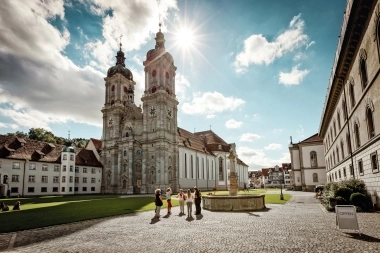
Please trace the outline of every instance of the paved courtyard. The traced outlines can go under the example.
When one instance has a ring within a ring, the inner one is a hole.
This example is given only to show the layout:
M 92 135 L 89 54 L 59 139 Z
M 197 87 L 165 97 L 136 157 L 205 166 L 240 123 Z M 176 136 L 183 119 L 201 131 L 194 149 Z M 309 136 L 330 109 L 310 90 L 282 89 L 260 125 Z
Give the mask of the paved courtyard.
M 145 212 L 51 227 L 14 233 L 0 234 L 0 250 L 7 252 L 153 252 L 282 252 L 372 252 L 380 252 L 380 213 L 359 213 L 358 217 L 361 236 L 351 230 L 337 230 L 335 224 L 335 214 L 326 212 L 311 193 L 293 192 L 293 199 L 287 205 L 267 205 L 268 209 L 264 211 L 235 213 L 202 211 L 202 215 L 189 219 L 185 216 L 179 217 L 179 207 L 173 208 L 172 213 L 169 217 L 164 216 L 158 220 L 150 220 L 154 215 L 153 211 Z M 160 214 L 166 215 L 165 208 Z

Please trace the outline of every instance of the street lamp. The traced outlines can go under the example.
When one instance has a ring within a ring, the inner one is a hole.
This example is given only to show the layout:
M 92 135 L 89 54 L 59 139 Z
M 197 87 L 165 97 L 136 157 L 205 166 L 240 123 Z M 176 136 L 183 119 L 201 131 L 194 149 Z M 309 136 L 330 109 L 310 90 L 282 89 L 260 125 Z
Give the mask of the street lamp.
M 280 195 L 280 200 L 284 200 L 282 190 L 282 184 L 280 184 L 281 189 L 280 187 L 281 190 Z

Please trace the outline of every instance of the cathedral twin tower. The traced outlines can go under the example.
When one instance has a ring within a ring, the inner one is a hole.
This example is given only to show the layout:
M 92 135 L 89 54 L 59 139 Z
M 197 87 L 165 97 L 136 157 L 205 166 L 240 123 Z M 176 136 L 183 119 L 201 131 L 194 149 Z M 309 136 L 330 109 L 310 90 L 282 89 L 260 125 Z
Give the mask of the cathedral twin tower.
M 167 187 L 178 188 L 178 150 L 177 111 L 178 103 L 175 93 L 175 82 L 176 68 L 171 54 L 165 51 L 165 42 L 164 35 L 160 30 L 155 37 L 156 43 L 155 48 L 147 52 L 146 59 L 143 63 L 145 74 L 145 90 L 142 98 L 143 108 L 137 107 L 134 101 L 134 93 L 136 82 L 134 82 L 132 72 L 125 67 L 125 58 L 121 48 L 117 53 L 115 66 L 109 68 L 105 82 L 105 103 L 102 109 L 103 117 L 103 125 L 101 159 L 104 168 L 103 172 L 102 193 L 130 194 L 137 193 L 153 193 L 156 188 L 164 189 Z

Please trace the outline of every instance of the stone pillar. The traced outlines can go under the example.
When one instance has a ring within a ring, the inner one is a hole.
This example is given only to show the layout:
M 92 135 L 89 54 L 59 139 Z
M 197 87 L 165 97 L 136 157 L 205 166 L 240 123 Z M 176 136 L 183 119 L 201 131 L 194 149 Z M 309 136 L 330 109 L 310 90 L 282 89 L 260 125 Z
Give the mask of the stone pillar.
M 230 155 L 228 157 L 230 160 L 230 183 L 229 196 L 237 196 L 238 190 L 238 185 L 236 172 L 235 165 L 235 156 L 232 151 L 230 151 Z

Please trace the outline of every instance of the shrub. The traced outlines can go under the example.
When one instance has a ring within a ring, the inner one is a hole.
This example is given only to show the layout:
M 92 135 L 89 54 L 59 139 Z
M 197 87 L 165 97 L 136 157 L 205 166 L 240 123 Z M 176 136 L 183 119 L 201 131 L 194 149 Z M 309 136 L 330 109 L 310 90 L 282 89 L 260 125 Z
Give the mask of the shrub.
M 368 195 L 367 195 L 360 193 L 353 193 L 350 197 L 350 202 L 357 207 L 357 211 L 369 211 L 371 208 L 371 203 Z
M 345 205 L 349 204 L 345 198 L 341 196 L 337 196 L 336 199 L 337 202 L 335 203 L 338 205 Z
M 367 211 L 371 209 L 371 201 L 364 182 L 362 180 L 354 179 L 345 180 L 340 182 L 330 182 L 326 184 L 323 192 L 323 196 L 322 203 L 329 212 L 332 209 L 329 205 L 329 198 L 337 198 L 337 205 L 341 205 L 345 200 L 347 204 L 351 203 L 358 207 L 360 207 L 356 209 L 358 210 Z M 351 202 L 351 194 L 359 193 L 363 195 L 362 199 L 355 203 Z M 358 206 L 357 203 L 363 203 Z
M 342 185 L 341 187 L 340 185 L 336 192 L 336 196 L 338 197 L 342 197 L 345 201 L 344 200 L 345 204 L 349 204 L 350 202 L 350 197 L 353 192 L 353 190 Z
M 351 189 L 353 193 L 361 193 L 365 195 L 367 194 L 367 191 L 365 183 L 361 180 L 357 179 L 348 179 L 350 180 L 345 180 L 341 182 L 340 181 L 340 186 L 343 187 L 345 187 Z
M 366 196 L 364 194 L 360 193 L 353 193 L 353 195 L 352 193 L 350 197 L 350 201 L 353 205 L 357 206 L 361 206 L 364 202 L 365 204 L 366 198 Z

